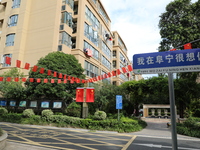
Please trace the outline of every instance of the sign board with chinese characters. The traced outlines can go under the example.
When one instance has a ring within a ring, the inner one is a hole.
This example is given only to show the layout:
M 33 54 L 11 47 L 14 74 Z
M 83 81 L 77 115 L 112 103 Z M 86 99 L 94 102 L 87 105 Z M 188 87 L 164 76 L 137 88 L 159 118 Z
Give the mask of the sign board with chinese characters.
M 187 72 L 195 72 L 200 71 L 200 49 L 191 49 L 189 50 L 181 50 L 173 51 L 159 52 L 149 53 L 139 54 L 135 54 L 133 57 L 133 65 L 134 73 L 137 74 L 148 74 L 167 73 Z

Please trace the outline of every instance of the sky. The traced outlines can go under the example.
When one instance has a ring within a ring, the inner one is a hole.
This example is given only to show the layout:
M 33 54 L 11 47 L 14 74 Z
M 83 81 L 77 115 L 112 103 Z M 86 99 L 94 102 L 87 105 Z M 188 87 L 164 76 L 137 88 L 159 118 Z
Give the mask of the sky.
M 159 16 L 163 13 L 165 12 L 165 7 L 173 0 L 113 0 L 101 0 L 101 1 L 111 20 L 111 31 L 118 31 L 118 32 L 123 40 L 128 50 L 128 56 L 131 61 L 134 54 L 145 53 L 158 52 L 159 42 L 160 44 L 161 38 L 159 32 L 158 23 L 159 25 Z M 192 0 L 192 2 L 196 2 L 198 0 Z

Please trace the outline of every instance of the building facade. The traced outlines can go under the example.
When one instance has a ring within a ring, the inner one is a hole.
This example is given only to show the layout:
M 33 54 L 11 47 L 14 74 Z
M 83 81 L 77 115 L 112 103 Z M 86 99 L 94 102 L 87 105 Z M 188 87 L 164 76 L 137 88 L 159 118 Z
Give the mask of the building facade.
M 49 53 L 56 51 L 61 51 L 65 53 L 74 55 L 82 65 L 88 78 L 92 78 L 126 66 L 131 64 L 131 63 L 127 56 L 127 49 L 122 39 L 117 31 L 111 32 L 111 21 L 100 0 L 1 0 L 0 7 L 0 46 L 1 64 L 0 75 L 6 70 L 16 66 L 15 64 L 16 60 L 20 60 L 25 63 L 27 62 L 34 66 L 41 57 L 45 57 Z M 131 73 L 125 73 L 114 77 L 103 79 L 113 84 L 119 85 L 123 82 L 134 79 Z M 5 64 L 5 57 L 11 57 L 11 65 Z M 28 70 L 23 70 L 25 74 L 28 74 Z

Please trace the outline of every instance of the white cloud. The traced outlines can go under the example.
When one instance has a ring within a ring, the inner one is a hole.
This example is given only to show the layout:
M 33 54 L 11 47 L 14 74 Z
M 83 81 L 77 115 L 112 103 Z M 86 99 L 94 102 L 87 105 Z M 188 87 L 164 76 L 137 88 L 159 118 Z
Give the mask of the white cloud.
M 101 0 L 108 14 L 111 19 L 111 30 L 114 31 L 118 31 L 123 40 L 127 46 L 129 59 L 132 60 L 132 56 L 135 54 L 140 53 L 144 53 L 157 52 L 157 48 L 159 47 L 160 37 L 158 26 L 159 20 L 159 16 L 163 13 L 165 12 L 165 8 L 167 4 L 168 4 L 173 0 L 150 0 L 117 0 L 113 1 L 109 0 Z M 192 2 L 198 1 L 196 0 L 192 0 Z M 113 5 L 114 2 L 114 7 Z

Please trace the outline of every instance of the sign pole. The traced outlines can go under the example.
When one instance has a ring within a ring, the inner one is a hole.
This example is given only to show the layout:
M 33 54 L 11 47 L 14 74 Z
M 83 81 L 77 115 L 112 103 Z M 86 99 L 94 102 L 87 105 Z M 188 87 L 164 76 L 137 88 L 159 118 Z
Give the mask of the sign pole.
M 172 142 L 172 146 L 173 150 L 177 150 L 177 138 L 176 123 L 176 119 L 175 104 L 175 100 L 174 89 L 173 74 L 174 73 L 168 73 L 168 80 L 169 88 L 170 104 L 171 120 L 171 126 Z
M 119 116 L 120 112 L 119 114 L 120 110 L 118 108 L 118 122 L 119 120 Z

